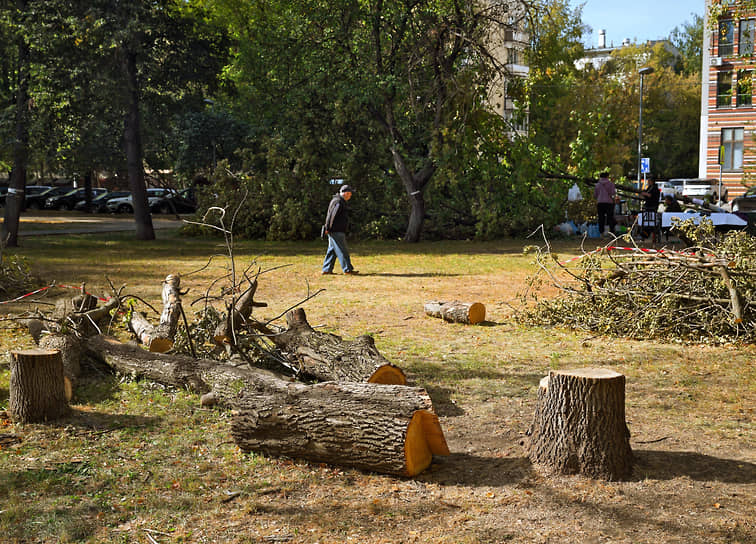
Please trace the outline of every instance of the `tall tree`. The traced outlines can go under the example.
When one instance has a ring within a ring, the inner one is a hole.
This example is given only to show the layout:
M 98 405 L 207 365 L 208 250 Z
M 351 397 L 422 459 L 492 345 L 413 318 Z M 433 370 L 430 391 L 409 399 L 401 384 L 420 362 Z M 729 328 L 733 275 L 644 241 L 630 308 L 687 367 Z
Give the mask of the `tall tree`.
M 29 139 L 29 118 L 28 114 L 30 61 L 29 44 L 20 19 L 25 16 L 28 5 L 27 0 L 16 0 L 16 41 L 17 49 L 15 117 L 15 136 L 13 146 L 13 164 L 6 201 L 4 219 L 1 232 L 2 242 L 9 247 L 18 247 L 18 231 L 21 210 L 23 206 L 26 183 L 27 160 Z
M 439 153 L 448 134 L 464 127 L 475 90 L 487 85 L 498 62 L 492 53 L 491 30 L 495 24 L 499 29 L 510 28 L 524 17 L 524 2 L 472 2 L 461 0 L 340 0 L 332 3 L 321 0 L 301 0 L 294 2 L 253 1 L 243 8 L 231 0 L 216 0 L 215 5 L 234 27 L 240 43 L 234 74 L 239 87 L 260 104 L 279 128 L 283 119 L 292 119 L 292 133 L 301 130 L 297 123 L 317 110 L 344 135 L 353 134 L 357 124 L 373 125 L 377 130 L 362 136 L 380 137 L 380 142 L 366 140 L 350 144 L 386 149 L 393 174 L 400 179 L 405 194 L 409 216 L 404 239 L 411 242 L 419 241 L 426 215 L 426 192 L 439 164 Z

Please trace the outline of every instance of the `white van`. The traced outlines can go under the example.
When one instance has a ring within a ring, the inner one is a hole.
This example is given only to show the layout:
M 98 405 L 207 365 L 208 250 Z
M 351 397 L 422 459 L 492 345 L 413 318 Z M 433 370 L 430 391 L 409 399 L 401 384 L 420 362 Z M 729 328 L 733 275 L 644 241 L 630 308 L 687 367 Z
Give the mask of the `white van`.
M 662 195 L 668 195 L 677 196 L 682 195 L 683 187 L 683 180 L 679 179 L 670 180 L 657 181 L 657 185 L 659 188 Z

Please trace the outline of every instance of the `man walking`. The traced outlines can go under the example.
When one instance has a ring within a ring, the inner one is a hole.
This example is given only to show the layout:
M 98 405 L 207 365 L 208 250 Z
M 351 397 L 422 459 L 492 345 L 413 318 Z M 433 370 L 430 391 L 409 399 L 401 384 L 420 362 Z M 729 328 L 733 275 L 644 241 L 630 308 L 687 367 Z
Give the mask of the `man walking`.
M 352 197 L 353 189 L 348 185 L 342 185 L 338 193 L 334 195 L 329 205 L 324 228 L 327 235 L 329 243 L 322 267 L 322 275 L 332 274 L 336 258 L 338 258 L 344 274 L 353 275 L 358 273 L 352 266 L 346 240 L 346 233 L 348 226 L 348 214 L 347 201 Z

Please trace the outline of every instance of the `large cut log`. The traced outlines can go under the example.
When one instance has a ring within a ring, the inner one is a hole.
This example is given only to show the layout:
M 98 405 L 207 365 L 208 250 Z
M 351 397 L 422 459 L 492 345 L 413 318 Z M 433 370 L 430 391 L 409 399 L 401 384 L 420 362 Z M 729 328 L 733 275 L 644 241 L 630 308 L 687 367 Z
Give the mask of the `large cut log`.
M 56 350 L 60 351 L 63 365 L 64 376 L 68 379 L 70 383 L 75 383 L 81 372 L 82 340 L 73 335 L 67 334 L 54 333 L 41 336 L 39 343 L 40 347 L 47 350 Z
M 267 303 L 258 302 L 254 301 L 254 296 L 258 286 L 256 279 L 251 282 L 249 287 L 244 291 L 234 303 L 231 311 L 229 311 L 226 320 L 217 326 L 214 336 L 214 341 L 219 344 L 230 343 L 233 341 L 234 333 L 247 323 L 254 307 L 267 307 Z
M 469 324 L 476 324 L 484 321 L 486 312 L 485 307 L 482 303 L 474 302 L 473 303 L 456 301 L 447 302 L 437 301 L 426 302 L 424 306 L 425 313 L 430 316 L 440 318 L 450 322 Z
M 383 357 L 375 346 L 373 338 L 367 335 L 361 336 L 352 341 L 345 341 L 339 336 L 314 330 L 307 321 L 305 311 L 300 307 L 286 314 L 288 329 L 282 333 L 271 335 L 271 339 L 278 348 L 299 364 L 301 372 L 322 381 L 355 382 L 363 382 L 381 384 L 406 385 L 406 377 L 403 371 Z
M 211 360 L 146 352 L 137 346 L 125 344 L 111 338 L 99 336 L 88 340 L 88 348 L 120 373 L 142 376 L 165 384 L 188 388 L 205 395 L 202 404 L 212 404 L 207 399 L 212 396 L 217 403 L 235 410 L 232 422 L 232 433 L 237 444 L 243 451 L 259 451 L 405 476 L 414 476 L 429 466 L 433 455 L 448 455 L 449 451 L 430 398 L 422 388 L 361 383 L 342 384 L 331 382 L 309 385 L 284 379 L 270 371 L 248 367 L 239 367 Z
M 620 480 L 629 477 L 632 471 L 633 457 L 629 442 L 630 434 L 625 421 L 625 376 L 611 370 L 599 368 L 562 371 L 552 371 L 539 384 L 537 405 L 533 423 L 530 430 L 529 456 L 533 463 L 549 470 L 565 474 L 579 473 L 595 478 L 610 480 Z
M 65 415 L 68 411 L 64 380 L 62 356 L 59 350 L 46 350 L 35 348 L 35 349 L 11 351 L 11 369 L 9 399 L 9 413 L 12 420 L 17 423 L 28 423 L 52 421 Z

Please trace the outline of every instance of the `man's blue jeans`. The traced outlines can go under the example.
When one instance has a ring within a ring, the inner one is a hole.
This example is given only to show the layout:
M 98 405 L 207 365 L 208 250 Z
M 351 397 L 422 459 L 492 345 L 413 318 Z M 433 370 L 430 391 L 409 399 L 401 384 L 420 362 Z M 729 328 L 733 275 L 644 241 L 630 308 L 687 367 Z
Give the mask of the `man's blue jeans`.
M 346 241 L 346 236 L 344 232 L 330 232 L 328 235 L 329 242 L 328 249 L 325 256 L 322 268 L 322 272 L 332 272 L 337 257 L 344 272 L 349 272 L 353 269 Z

